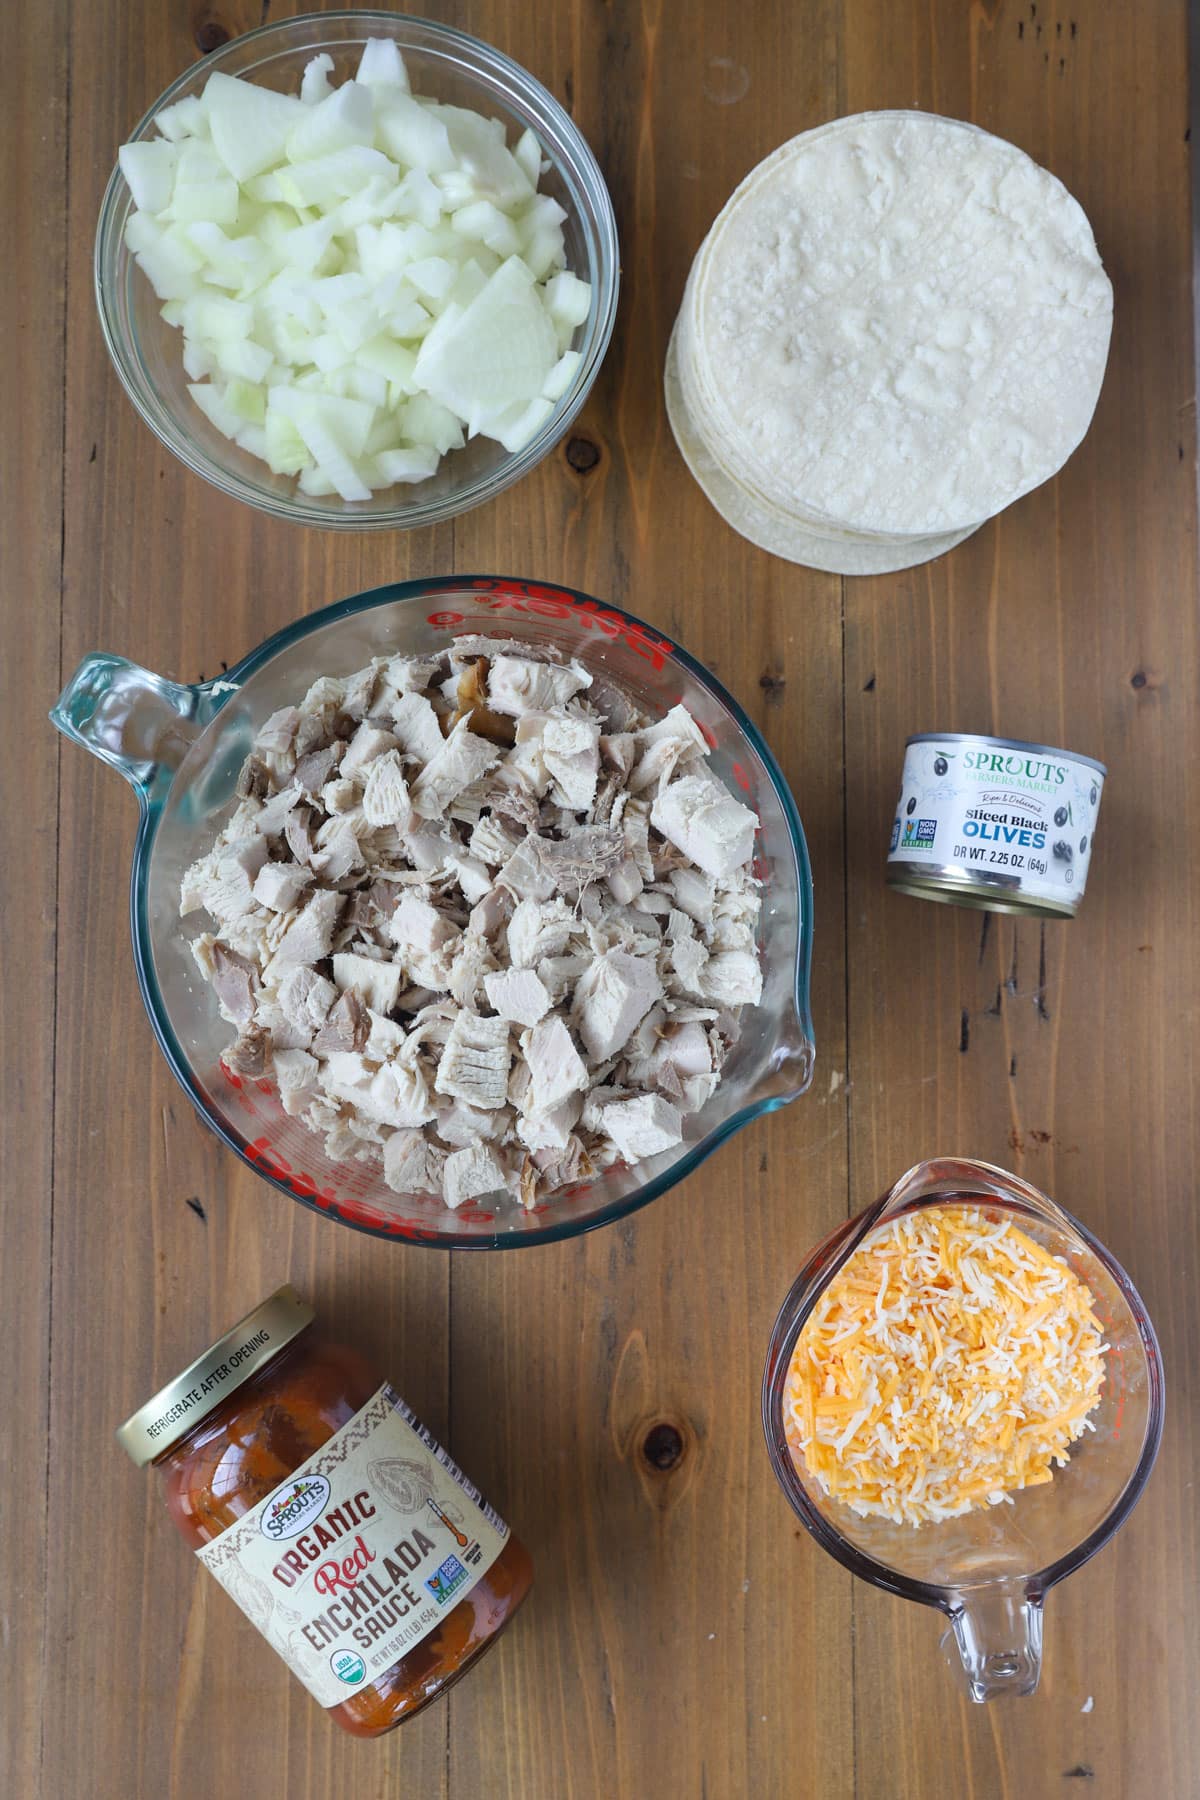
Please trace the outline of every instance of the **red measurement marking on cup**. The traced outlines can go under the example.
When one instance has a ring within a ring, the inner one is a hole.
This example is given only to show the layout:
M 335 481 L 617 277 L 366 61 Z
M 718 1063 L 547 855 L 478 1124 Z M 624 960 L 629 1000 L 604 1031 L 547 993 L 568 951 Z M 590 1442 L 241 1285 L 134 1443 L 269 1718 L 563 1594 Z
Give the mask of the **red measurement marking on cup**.
M 626 648 L 660 670 L 674 651 L 675 645 L 639 623 L 603 607 L 595 600 L 577 600 L 557 589 L 534 583 L 515 583 L 496 580 L 481 580 L 469 585 L 479 597 L 479 604 L 493 612 L 511 611 L 546 620 L 570 620 L 585 628 L 622 641 Z M 467 622 L 489 624 L 486 613 L 482 616 L 440 611 L 427 615 L 427 622 L 436 629 L 456 629 Z

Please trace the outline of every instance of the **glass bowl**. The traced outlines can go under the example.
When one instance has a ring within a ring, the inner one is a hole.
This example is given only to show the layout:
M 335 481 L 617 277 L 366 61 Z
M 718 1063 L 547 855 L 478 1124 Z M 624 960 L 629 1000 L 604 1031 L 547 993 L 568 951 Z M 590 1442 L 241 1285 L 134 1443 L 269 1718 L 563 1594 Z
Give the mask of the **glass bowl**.
M 50 716 L 60 730 L 127 776 L 141 809 L 131 887 L 131 923 L 138 979 L 152 1027 L 171 1068 L 206 1122 L 258 1173 L 301 1203 L 376 1235 L 450 1247 L 498 1249 L 560 1239 L 624 1216 L 683 1180 L 738 1128 L 799 1096 L 811 1081 L 814 1054 L 809 1009 L 813 885 L 802 825 L 782 773 L 756 728 L 710 673 L 652 628 L 575 590 L 507 578 L 455 576 L 385 586 L 307 616 L 268 640 L 219 680 L 188 686 L 168 682 L 112 655 L 86 657 Z M 754 870 L 763 887 L 759 940 L 764 979 L 762 1003 L 743 1014 L 742 1033 L 708 1106 L 685 1122 L 684 1144 L 636 1166 L 618 1166 L 525 1210 L 515 1201 L 469 1203 L 452 1211 L 437 1197 L 395 1195 L 369 1164 L 330 1162 L 320 1136 L 284 1113 L 271 1082 L 239 1078 L 221 1063 L 232 1036 L 193 960 L 178 913 L 181 876 L 216 836 L 255 734 L 272 711 L 299 700 L 318 674 L 350 674 L 376 655 L 440 651 L 457 634 L 476 632 L 558 647 L 621 686 L 656 715 L 683 701 L 711 743 L 711 768 L 759 814 Z
M 1144 1489 L 1159 1450 L 1164 1418 L 1164 1370 L 1154 1329 L 1131 1279 L 1112 1255 L 1081 1223 L 1030 1184 L 987 1163 L 946 1158 L 918 1164 L 887 1193 L 813 1250 L 782 1305 L 770 1339 L 762 1390 L 762 1418 L 772 1469 L 794 1511 L 819 1544 L 854 1574 L 894 1595 L 938 1609 L 947 1619 L 967 1692 L 975 1702 L 1034 1693 L 1041 1671 L 1044 1601 L 1049 1591 L 1097 1553 L 1123 1525 Z M 822 1294 L 872 1231 L 915 1209 L 950 1203 L 977 1204 L 996 1223 L 1005 1217 L 1052 1256 L 1061 1257 L 1090 1290 L 1107 1346 L 1105 1377 L 1092 1428 L 1073 1443 L 1066 1466 L 1056 1468 L 1052 1481 L 1013 1494 L 1011 1504 L 997 1504 L 915 1529 L 880 1517 L 862 1517 L 825 1491 L 792 1457 L 784 1418 L 788 1376 L 796 1341 Z
M 619 251 L 612 205 L 599 167 L 587 143 L 560 104 L 530 74 L 499 51 L 449 26 L 384 11 L 344 11 L 305 16 L 265 26 L 232 40 L 178 77 L 134 129 L 130 141 L 152 137 L 156 113 L 185 97 L 200 94 L 213 71 L 244 77 L 271 88 L 296 93 L 307 61 L 322 50 L 333 58 L 336 82 L 353 73 L 366 39 L 383 36 L 398 43 L 415 90 L 504 121 L 510 144 L 527 126 L 535 130 L 550 168 L 539 186 L 564 208 L 567 266 L 592 285 L 591 309 L 572 344 L 582 357 L 575 379 L 535 438 L 516 455 L 482 436 L 444 457 L 435 475 L 423 483 L 380 491 L 366 502 L 304 496 L 291 476 L 279 476 L 215 429 L 188 394 L 181 332 L 162 321 L 159 301 L 125 245 L 125 229 L 134 201 L 119 167 L 111 175 L 101 206 L 95 249 L 95 292 L 104 339 L 124 388 L 149 427 L 184 464 L 225 493 L 279 518 L 321 527 L 355 530 L 425 526 L 454 516 L 495 496 L 530 470 L 562 437 L 586 401 L 611 337 L 617 308 Z

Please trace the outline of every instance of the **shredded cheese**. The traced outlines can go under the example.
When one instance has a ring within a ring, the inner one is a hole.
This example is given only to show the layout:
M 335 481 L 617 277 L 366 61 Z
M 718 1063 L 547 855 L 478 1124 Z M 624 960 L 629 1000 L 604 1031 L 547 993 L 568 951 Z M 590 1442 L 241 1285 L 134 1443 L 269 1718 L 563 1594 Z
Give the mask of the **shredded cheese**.
M 1067 1266 L 997 1212 L 958 1204 L 922 1208 L 893 1220 L 867 1238 L 819 1300 L 798 1338 L 790 1366 L 783 1412 L 792 1457 L 825 1491 L 858 1512 L 916 1526 L 1008 1500 L 1015 1491 L 1048 1482 L 1069 1459 L 1069 1447 L 1092 1423 L 1104 1377 L 1104 1337 L 1088 1289 Z

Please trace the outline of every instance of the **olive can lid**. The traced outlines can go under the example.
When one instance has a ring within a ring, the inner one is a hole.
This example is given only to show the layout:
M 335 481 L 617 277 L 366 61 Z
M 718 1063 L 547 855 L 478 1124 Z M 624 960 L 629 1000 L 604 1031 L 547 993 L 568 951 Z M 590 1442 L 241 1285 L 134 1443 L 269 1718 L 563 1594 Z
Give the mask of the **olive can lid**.
M 135 1463 L 144 1467 L 184 1437 L 234 1389 L 251 1377 L 313 1321 L 316 1310 L 289 1285 L 282 1286 L 229 1329 L 201 1355 L 118 1427 L 115 1436 Z

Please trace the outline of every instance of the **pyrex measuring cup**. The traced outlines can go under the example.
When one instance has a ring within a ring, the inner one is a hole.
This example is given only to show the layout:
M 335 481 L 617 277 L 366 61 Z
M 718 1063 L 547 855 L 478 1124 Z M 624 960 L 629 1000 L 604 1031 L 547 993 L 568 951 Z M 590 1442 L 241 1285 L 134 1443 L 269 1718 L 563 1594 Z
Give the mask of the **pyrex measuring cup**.
M 715 678 L 683 651 L 632 616 L 568 588 L 468 575 L 381 587 L 305 617 L 270 639 L 219 680 L 191 686 L 175 685 L 115 657 L 95 655 L 82 662 L 51 715 L 59 729 L 122 773 L 135 789 L 141 810 L 131 888 L 131 922 L 138 979 L 151 1024 L 171 1068 L 204 1118 L 249 1165 L 287 1194 L 363 1231 L 449 1247 L 504 1248 L 566 1237 L 628 1213 L 684 1178 L 740 1126 L 800 1095 L 812 1079 L 813 1049 L 808 1000 L 813 890 L 803 829 L 783 775 L 756 728 Z M 274 710 L 299 701 L 318 675 L 349 675 L 378 655 L 440 651 L 462 632 L 558 646 L 659 714 L 682 700 L 710 740 L 712 769 L 760 816 L 754 869 L 763 886 L 760 943 L 764 977 L 762 1005 L 744 1014 L 742 1034 L 709 1105 L 686 1122 L 684 1144 L 634 1167 L 618 1166 L 526 1210 L 516 1202 L 473 1201 L 451 1212 L 437 1197 L 395 1194 L 376 1165 L 329 1160 L 321 1137 L 283 1111 L 272 1083 L 233 1076 L 220 1060 L 232 1037 L 187 947 L 195 922 L 179 919 L 180 878 L 210 845 L 232 800 L 237 776 L 257 730 Z
M 763 1421 L 772 1467 L 795 1512 L 823 1548 L 861 1578 L 902 1597 L 939 1608 L 949 1619 L 971 1697 L 976 1701 L 1035 1692 L 1042 1660 L 1042 1612 L 1046 1593 L 1098 1551 L 1120 1527 L 1141 1494 L 1157 1455 L 1163 1424 L 1163 1373 L 1156 1336 L 1137 1292 L 1115 1259 L 1079 1222 L 1026 1182 L 985 1163 L 944 1159 L 918 1164 L 889 1193 L 839 1229 L 812 1253 L 782 1305 L 770 1340 L 762 1393 Z M 870 1232 L 900 1214 L 944 1201 L 977 1201 L 998 1219 L 1006 1214 L 1053 1255 L 1061 1255 L 1091 1290 L 1107 1344 L 1105 1380 L 1093 1430 L 1075 1442 L 1066 1468 L 1056 1468 L 1051 1482 L 1015 1494 L 1012 1504 L 1000 1504 L 918 1528 L 861 1516 L 823 1493 L 816 1481 L 796 1466 L 788 1447 L 783 1410 L 789 1364 L 798 1335 L 820 1296 Z

